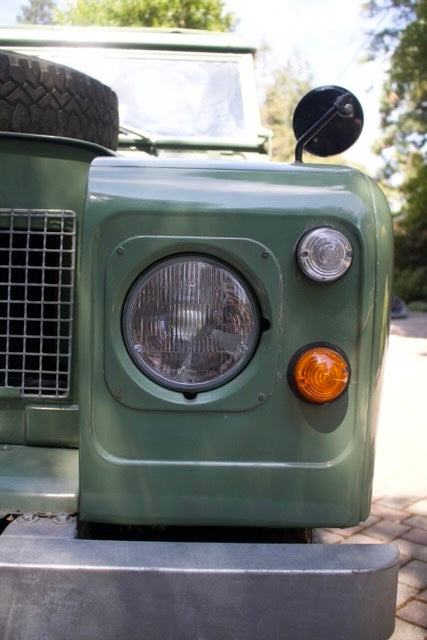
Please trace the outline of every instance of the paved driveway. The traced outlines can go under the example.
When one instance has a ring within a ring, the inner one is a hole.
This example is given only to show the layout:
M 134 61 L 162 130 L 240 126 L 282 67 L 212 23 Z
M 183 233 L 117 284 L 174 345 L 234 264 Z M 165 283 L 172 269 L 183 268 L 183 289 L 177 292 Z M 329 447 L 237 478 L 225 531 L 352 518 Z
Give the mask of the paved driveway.
M 387 357 L 379 426 L 377 452 L 374 483 L 374 499 L 386 495 L 392 497 L 396 506 L 404 505 L 412 498 L 419 499 L 427 496 L 427 314 L 411 314 L 407 319 L 392 321 L 389 349 Z
M 389 351 L 387 356 L 378 435 L 373 500 L 371 515 L 367 521 L 350 529 L 324 529 L 315 531 L 315 540 L 333 543 L 376 543 L 392 541 L 399 546 L 401 557 L 395 631 L 391 640 L 427 640 L 427 314 L 410 314 L 408 318 L 392 322 Z

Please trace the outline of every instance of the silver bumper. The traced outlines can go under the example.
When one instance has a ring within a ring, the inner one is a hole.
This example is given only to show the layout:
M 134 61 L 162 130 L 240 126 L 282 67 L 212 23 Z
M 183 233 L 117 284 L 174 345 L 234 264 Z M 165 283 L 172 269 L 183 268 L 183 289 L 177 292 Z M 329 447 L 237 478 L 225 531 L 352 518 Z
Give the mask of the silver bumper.
M 122 637 L 138 640 L 258 640 L 262 639 L 377 640 L 389 638 L 394 628 L 398 551 L 393 545 L 323 545 L 138 542 L 79 540 L 64 534 L 65 530 L 57 527 L 58 535 L 44 535 L 43 527 L 35 527 L 23 536 L 12 524 L 0 537 L 0 637 L 4 640 L 117 640 Z

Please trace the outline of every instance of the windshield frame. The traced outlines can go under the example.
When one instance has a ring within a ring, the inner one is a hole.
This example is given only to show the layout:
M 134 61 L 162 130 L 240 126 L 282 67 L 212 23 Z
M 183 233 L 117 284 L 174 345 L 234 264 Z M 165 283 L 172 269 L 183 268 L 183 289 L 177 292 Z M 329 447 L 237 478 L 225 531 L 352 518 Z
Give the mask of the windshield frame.
M 237 65 L 241 86 L 243 118 L 246 125 L 245 130 L 236 135 L 228 136 L 180 135 L 166 135 L 152 132 L 141 123 L 141 136 L 124 133 L 120 136 L 119 147 L 139 146 L 143 148 L 147 139 L 158 148 L 174 148 L 183 150 L 187 148 L 208 149 L 246 149 L 259 151 L 265 141 L 260 119 L 259 108 L 253 62 L 253 53 L 249 51 L 224 50 L 168 49 L 151 47 L 145 48 L 136 46 L 122 47 L 113 43 L 108 47 L 95 45 L 84 42 L 77 47 L 68 42 L 63 43 L 42 42 L 15 45 L 2 48 L 12 49 L 26 55 L 53 60 L 61 64 L 75 68 L 94 77 L 98 76 L 83 64 L 73 66 L 72 57 L 77 55 L 79 59 L 107 58 L 122 59 L 142 59 L 177 61 L 191 61 L 232 63 Z M 97 78 L 114 89 L 114 85 L 101 77 Z M 124 129 L 130 124 L 124 121 Z

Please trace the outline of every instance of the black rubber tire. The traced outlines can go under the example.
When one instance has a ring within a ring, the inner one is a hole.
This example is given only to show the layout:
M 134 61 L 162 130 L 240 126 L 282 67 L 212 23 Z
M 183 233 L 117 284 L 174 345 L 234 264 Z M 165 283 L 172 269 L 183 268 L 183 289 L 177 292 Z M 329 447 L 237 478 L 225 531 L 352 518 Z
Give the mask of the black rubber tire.
M 69 67 L 41 59 L 7 51 L 0 51 L 0 131 L 40 134 L 76 138 L 92 142 L 111 149 L 117 149 L 119 125 L 117 96 L 111 89 L 95 79 Z

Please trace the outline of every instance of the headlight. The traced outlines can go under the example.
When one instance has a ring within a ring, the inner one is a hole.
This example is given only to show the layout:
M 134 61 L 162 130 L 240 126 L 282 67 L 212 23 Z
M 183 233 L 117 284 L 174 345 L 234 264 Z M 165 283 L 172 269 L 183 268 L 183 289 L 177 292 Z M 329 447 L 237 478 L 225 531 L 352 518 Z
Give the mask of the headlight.
M 162 261 L 146 271 L 134 284 L 126 299 L 123 315 L 123 332 L 127 350 L 138 368 L 153 380 L 168 388 L 192 393 L 217 387 L 228 381 L 239 373 L 251 359 L 259 339 L 260 323 L 258 308 L 254 297 L 245 281 L 227 265 L 207 257 L 192 255 L 182 255 Z
M 326 227 L 320 227 L 312 230 L 305 234 L 300 240 L 297 247 L 297 258 L 299 266 L 305 275 L 317 282 L 331 282 L 337 280 L 345 274 L 351 265 L 352 259 L 352 248 L 348 239 L 340 232 L 332 228 Z

